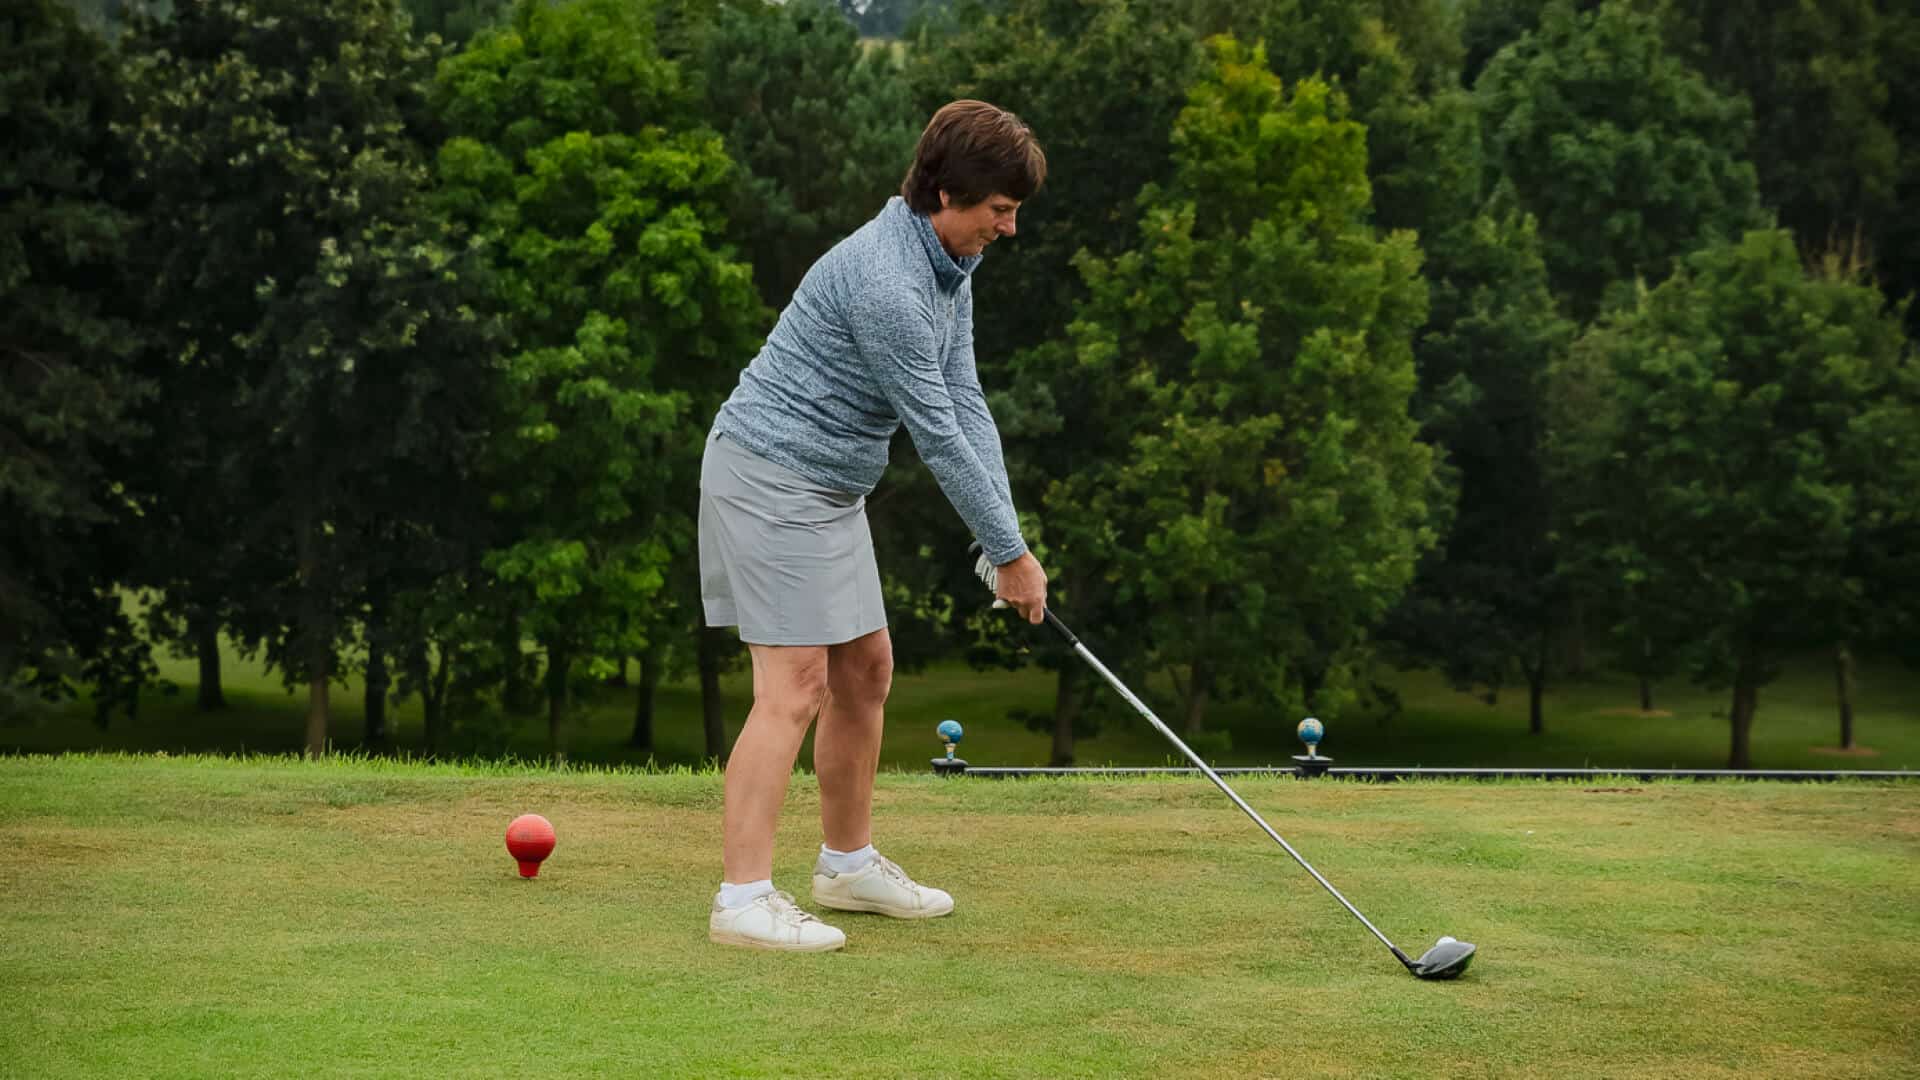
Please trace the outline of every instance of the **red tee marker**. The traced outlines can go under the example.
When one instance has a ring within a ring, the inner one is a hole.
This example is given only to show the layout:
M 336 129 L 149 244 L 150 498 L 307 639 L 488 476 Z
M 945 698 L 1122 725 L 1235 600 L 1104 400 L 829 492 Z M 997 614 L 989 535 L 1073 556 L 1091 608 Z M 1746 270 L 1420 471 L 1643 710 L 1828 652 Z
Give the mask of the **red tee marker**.
M 551 854 L 557 842 L 553 826 L 547 819 L 537 814 L 525 814 L 513 819 L 506 832 L 506 845 L 510 855 L 518 861 L 520 875 L 524 878 L 532 878 L 538 874 L 540 863 Z

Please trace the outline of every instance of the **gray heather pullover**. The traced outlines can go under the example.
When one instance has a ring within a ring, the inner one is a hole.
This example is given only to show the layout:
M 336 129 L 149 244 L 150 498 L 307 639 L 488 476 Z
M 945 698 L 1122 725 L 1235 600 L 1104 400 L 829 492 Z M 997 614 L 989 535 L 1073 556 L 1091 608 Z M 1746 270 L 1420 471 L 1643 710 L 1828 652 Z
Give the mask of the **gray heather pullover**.
M 971 276 L 982 256 L 954 261 L 941 244 L 930 222 L 896 196 L 871 220 L 816 261 L 714 422 L 714 430 L 750 451 L 835 490 L 862 495 L 872 492 L 888 462 L 889 440 L 903 423 L 946 495 L 995 565 L 1008 563 L 1027 552 L 1014 511 L 997 429 L 988 411 L 973 357 Z

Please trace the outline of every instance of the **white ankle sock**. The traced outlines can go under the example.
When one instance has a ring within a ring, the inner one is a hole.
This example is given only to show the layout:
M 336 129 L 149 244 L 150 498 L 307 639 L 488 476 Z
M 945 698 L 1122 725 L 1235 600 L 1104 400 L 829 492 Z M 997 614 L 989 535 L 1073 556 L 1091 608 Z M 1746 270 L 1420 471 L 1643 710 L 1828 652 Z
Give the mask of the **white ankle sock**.
M 853 852 L 840 852 L 823 844 L 821 848 L 822 857 L 828 868 L 835 873 L 847 873 L 864 869 L 879 857 L 876 850 L 870 843 Z
M 741 884 L 722 882 L 718 894 L 718 902 L 722 908 L 732 908 L 743 907 L 758 898 L 777 891 L 769 878 Z

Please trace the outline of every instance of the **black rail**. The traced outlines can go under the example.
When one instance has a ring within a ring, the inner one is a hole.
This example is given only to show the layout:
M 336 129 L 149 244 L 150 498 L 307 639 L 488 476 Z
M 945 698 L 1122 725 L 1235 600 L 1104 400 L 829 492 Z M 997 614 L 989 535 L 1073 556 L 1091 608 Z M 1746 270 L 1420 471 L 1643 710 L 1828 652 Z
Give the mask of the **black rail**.
M 1305 777 L 1312 775 L 1379 781 L 1430 778 L 1491 780 L 1510 779 L 1591 780 L 1614 778 L 1645 780 L 1764 780 L 1801 782 L 1847 780 L 1920 780 L 1920 770 L 1740 770 L 1714 769 L 1372 767 L 1332 767 L 1317 771 L 1294 766 L 1216 767 L 1219 775 L 1275 775 Z M 948 774 L 997 779 L 1050 776 L 1200 775 L 1196 768 L 1179 766 L 1149 767 L 988 767 L 968 765 L 940 771 Z

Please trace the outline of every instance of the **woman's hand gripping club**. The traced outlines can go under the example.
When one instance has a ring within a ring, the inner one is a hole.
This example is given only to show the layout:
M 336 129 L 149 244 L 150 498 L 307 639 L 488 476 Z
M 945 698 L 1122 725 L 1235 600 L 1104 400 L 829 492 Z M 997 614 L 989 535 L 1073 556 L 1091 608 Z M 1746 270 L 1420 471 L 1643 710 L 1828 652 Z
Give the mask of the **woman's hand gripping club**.
M 981 549 L 977 540 L 969 550 L 976 554 L 975 571 L 980 580 L 995 594 L 994 607 L 1012 607 L 1031 624 L 1040 624 L 1045 618 L 1048 580 L 1044 570 L 1029 551 L 1006 565 L 995 566 Z

